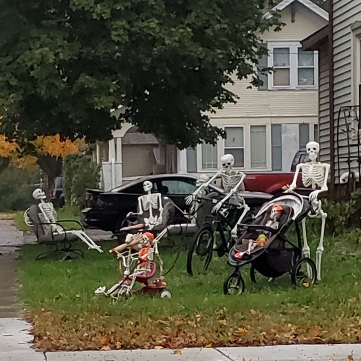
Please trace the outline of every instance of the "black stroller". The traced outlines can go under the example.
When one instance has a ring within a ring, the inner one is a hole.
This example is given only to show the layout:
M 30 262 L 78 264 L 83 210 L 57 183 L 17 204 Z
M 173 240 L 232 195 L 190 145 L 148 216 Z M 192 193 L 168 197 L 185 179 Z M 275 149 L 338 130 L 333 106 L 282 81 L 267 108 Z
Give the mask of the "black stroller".
M 299 222 L 306 216 L 310 209 L 310 205 L 308 200 L 297 194 L 293 193 L 285 193 L 273 198 L 262 206 L 251 224 L 243 224 L 239 225 L 239 235 L 237 241 L 228 254 L 228 263 L 234 267 L 234 271 L 225 281 L 223 287 L 225 294 L 241 294 L 244 290 L 245 286 L 243 278 L 241 274 L 241 267 L 251 264 L 250 273 L 251 281 L 255 283 L 255 272 L 272 279 L 279 277 L 286 273 L 290 273 L 292 284 L 308 287 L 314 283 L 316 279 L 316 267 L 314 262 L 309 258 L 302 258 L 301 236 Z M 297 246 L 286 238 L 286 232 L 293 223 L 295 224 L 297 239 Z

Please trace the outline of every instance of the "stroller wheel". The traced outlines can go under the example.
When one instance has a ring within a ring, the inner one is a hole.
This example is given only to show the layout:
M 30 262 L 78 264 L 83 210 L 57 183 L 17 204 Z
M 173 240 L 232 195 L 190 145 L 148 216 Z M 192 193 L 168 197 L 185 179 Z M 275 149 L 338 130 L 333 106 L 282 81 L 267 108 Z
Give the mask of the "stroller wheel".
M 187 270 L 188 274 L 193 275 L 204 273 L 208 269 L 212 256 L 214 239 L 212 230 L 210 224 L 204 224 L 198 231 L 195 235 L 191 246 L 188 252 L 187 259 Z
M 316 267 L 314 261 L 309 258 L 302 258 L 297 261 L 292 270 L 291 277 L 291 281 L 294 285 L 303 287 L 307 288 L 314 284 L 316 280 Z
M 245 284 L 243 278 L 239 272 L 235 272 L 230 275 L 226 280 L 223 285 L 223 290 L 225 295 L 229 294 L 232 295 L 238 295 L 244 292 L 245 286 Z
M 170 298 L 172 297 L 171 292 L 167 290 L 163 290 L 161 293 L 160 297 L 163 299 L 164 298 Z

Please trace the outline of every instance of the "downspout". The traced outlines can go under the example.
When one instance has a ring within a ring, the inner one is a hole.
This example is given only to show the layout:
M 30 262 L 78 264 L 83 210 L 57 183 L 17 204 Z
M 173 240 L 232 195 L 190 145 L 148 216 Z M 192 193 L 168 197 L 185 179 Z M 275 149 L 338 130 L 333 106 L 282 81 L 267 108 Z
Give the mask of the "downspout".
M 333 0 L 329 0 L 329 29 L 328 33 L 329 45 L 328 53 L 329 71 L 329 96 L 330 128 L 330 165 L 331 181 L 330 188 L 331 198 L 335 199 L 335 162 L 334 158 L 335 152 L 335 141 L 334 139 L 335 135 L 334 112 L 334 75 L 333 52 Z

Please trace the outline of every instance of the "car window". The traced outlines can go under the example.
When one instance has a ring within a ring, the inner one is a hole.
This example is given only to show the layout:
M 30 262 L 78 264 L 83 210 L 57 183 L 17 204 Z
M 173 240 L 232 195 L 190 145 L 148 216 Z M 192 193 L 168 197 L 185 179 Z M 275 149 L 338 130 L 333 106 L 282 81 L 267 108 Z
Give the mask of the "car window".
M 192 192 L 196 189 L 195 181 L 190 180 L 189 182 L 182 180 L 162 180 L 162 182 L 161 187 L 162 185 L 161 193 L 166 194 L 183 194 L 181 195 L 193 193 Z

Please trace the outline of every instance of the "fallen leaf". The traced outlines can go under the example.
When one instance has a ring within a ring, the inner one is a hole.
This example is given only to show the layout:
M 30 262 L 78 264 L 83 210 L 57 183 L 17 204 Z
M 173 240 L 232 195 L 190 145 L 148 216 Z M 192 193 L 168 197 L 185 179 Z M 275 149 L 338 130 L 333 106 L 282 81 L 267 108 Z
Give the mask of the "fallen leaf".
M 177 349 L 173 350 L 172 354 L 179 355 L 183 354 L 182 353 L 181 350 Z
M 351 354 L 347 356 L 348 360 L 351 361 L 355 361 L 352 354 Z
M 206 345 L 205 344 L 205 348 L 212 348 L 212 344 L 210 343 Z
M 161 346 L 154 346 L 154 349 L 163 349 L 163 347 Z
M 109 346 L 103 346 L 101 349 L 101 350 L 106 351 L 107 351 L 111 350 L 111 347 Z

